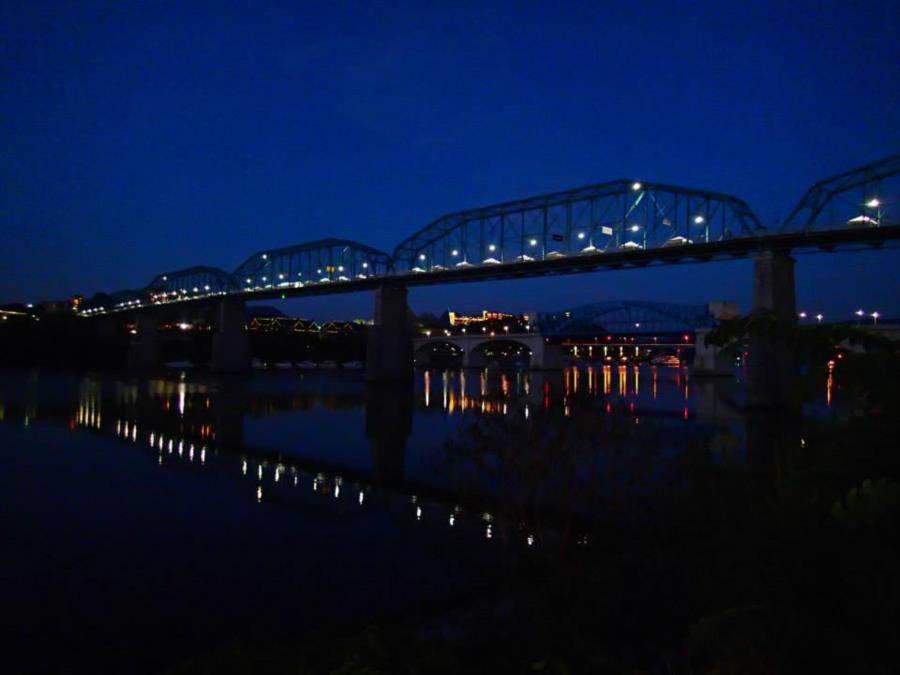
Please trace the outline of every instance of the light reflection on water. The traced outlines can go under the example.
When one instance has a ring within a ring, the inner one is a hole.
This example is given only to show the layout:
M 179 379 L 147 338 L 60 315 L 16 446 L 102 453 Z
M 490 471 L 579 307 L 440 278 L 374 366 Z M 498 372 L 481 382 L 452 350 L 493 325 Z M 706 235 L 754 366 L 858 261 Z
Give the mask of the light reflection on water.
M 173 461 L 204 467 L 211 461 L 232 466 L 228 471 L 257 483 L 253 492 L 258 503 L 269 500 L 268 482 L 299 489 L 309 483 L 314 491 L 340 501 L 344 477 L 352 481 L 352 488 L 342 493 L 363 508 L 373 503 L 365 496 L 375 491 L 406 500 L 415 497 L 414 520 L 423 521 L 423 504 L 438 515 L 432 521 L 459 526 L 467 510 L 457 496 L 464 473 L 448 454 L 447 444 L 483 419 L 502 418 L 543 429 L 602 415 L 614 424 L 644 425 L 636 443 L 657 445 L 665 457 L 675 457 L 699 436 L 720 456 L 739 460 L 745 452 L 744 419 L 734 404 L 734 380 L 693 380 L 687 368 L 629 364 L 571 367 L 557 372 L 443 369 L 418 370 L 413 389 L 366 387 L 357 373 L 259 373 L 238 379 L 184 372 L 146 378 L 128 376 L 76 377 L 63 386 L 53 374 L 29 374 L 26 381 L 4 377 L 0 391 L 0 419 L 31 425 L 37 420 L 48 423 L 65 422 L 70 430 L 105 433 L 156 452 L 156 465 L 166 470 Z M 495 499 L 491 483 L 479 480 L 477 494 L 465 490 L 475 512 Z M 607 451 L 606 435 L 615 425 L 594 429 L 597 455 Z M 541 542 L 520 522 L 518 538 L 530 546 Z M 832 405 L 833 376 L 829 372 L 825 405 Z M 662 472 L 668 460 L 659 459 Z M 572 422 L 556 421 L 555 414 Z
M 582 366 L 559 372 L 438 369 L 417 371 L 412 387 L 370 387 L 357 372 L 263 372 L 237 378 L 178 372 L 152 376 L 72 374 L 34 371 L 0 373 L 0 437 L 5 455 L 28 469 L 53 474 L 56 465 L 41 460 L 56 444 L 81 470 L 52 483 L 69 510 L 60 510 L 54 525 L 63 531 L 89 514 L 93 492 L 118 485 L 123 460 L 137 466 L 119 495 L 118 508 L 146 493 L 154 510 L 167 512 L 154 526 L 166 531 L 184 521 L 192 525 L 179 545 L 191 549 L 205 575 L 221 561 L 204 550 L 203 530 L 225 522 L 225 538 L 237 537 L 231 558 L 242 556 L 241 540 L 258 531 L 262 571 L 286 554 L 312 577 L 302 591 L 314 596 L 322 582 L 314 570 L 327 569 L 326 580 L 336 576 L 335 565 L 351 566 L 363 547 L 371 576 L 360 582 L 355 567 L 345 574 L 344 604 L 382 584 L 418 554 L 421 569 L 474 560 L 476 578 L 484 561 L 507 555 L 547 556 L 566 547 L 602 544 L 602 531 L 590 518 L 616 511 L 607 505 L 641 496 L 661 483 L 678 489 L 690 480 L 683 458 L 698 449 L 713 462 L 753 463 L 755 451 L 772 443 L 771 433 L 753 433 L 735 403 L 739 388 L 733 379 L 696 379 L 687 369 L 628 365 Z M 92 540 L 70 540 L 58 535 L 85 563 L 88 576 L 104 568 L 104 561 L 92 560 Z M 41 562 L 63 555 L 44 534 L 36 559 L 35 588 L 44 583 Z M 22 487 L 17 497 L 40 513 L 48 494 Z M 141 528 L 115 530 L 145 556 Z M 295 578 L 280 569 L 272 578 L 273 595 Z M 833 411 L 838 388 L 829 375 L 825 403 Z M 294 530 L 311 528 L 314 546 L 302 538 L 289 548 Z M 253 530 L 231 530 L 232 522 L 253 522 Z M 573 442 L 573 448 L 556 447 L 553 434 Z M 119 584 L 134 583 L 123 563 Z M 435 571 L 440 586 L 452 572 Z M 170 580 L 162 579 L 156 592 L 165 593 Z M 222 586 L 232 587 L 235 580 L 226 576 Z M 57 434 L 45 445 L 48 430 Z

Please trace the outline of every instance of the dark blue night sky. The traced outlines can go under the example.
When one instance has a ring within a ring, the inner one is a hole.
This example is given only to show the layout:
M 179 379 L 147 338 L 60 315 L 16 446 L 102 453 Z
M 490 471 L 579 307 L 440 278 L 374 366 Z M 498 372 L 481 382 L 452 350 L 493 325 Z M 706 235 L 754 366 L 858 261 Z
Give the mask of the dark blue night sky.
M 815 179 L 900 151 L 900 2 L 765 2 L 513 3 L 167 2 L 28 2 L 4 2 L 0 11 L 0 233 L 3 245 L 0 302 L 44 299 L 143 286 L 158 272 L 201 263 L 233 269 L 252 251 L 329 236 L 355 239 L 385 250 L 444 212 L 627 176 L 727 192 L 746 198 L 767 225 L 779 222 Z M 719 298 L 749 302 L 750 262 L 738 262 L 414 290 L 413 309 L 554 309 L 605 298 L 699 302 Z M 802 256 L 798 266 L 799 305 L 838 318 L 859 307 L 900 315 L 899 253 L 895 252 Z M 286 311 L 318 318 L 370 316 L 371 296 L 364 294 L 281 303 Z

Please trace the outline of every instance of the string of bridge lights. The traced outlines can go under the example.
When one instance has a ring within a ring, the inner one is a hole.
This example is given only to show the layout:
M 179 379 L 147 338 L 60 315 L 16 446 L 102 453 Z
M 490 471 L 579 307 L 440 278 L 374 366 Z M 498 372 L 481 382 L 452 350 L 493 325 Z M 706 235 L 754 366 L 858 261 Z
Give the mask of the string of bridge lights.
M 281 462 L 273 464 L 265 460 L 256 462 L 256 471 L 252 470 L 251 461 L 242 456 L 240 472 L 242 477 L 248 477 L 257 481 L 255 496 L 257 503 L 264 502 L 264 485 L 269 475 L 272 483 L 284 484 L 289 482 L 293 488 L 300 488 L 304 478 L 310 477 L 313 493 L 325 496 L 330 495 L 339 500 L 345 483 L 342 476 L 319 472 L 307 474 L 295 466 L 287 466 Z M 150 430 L 146 435 L 148 447 L 158 450 L 158 465 L 162 466 L 166 457 L 177 460 L 206 465 L 208 446 L 194 443 L 175 436 L 166 437 L 163 433 Z M 118 418 L 115 425 L 115 435 L 136 444 L 139 440 L 138 423 Z M 423 502 L 414 494 L 408 496 L 411 512 L 417 522 L 423 521 L 427 512 L 433 512 L 439 509 L 438 505 Z M 86 409 L 80 409 L 74 421 L 80 426 L 96 430 L 103 430 L 100 415 Z M 485 511 L 479 516 L 484 528 L 484 537 L 488 540 L 494 539 L 494 529 L 497 519 L 492 513 Z M 456 527 L 467 512 L 461 505 L 454 505 L 444 517 L 450 527 Z M 373 487 L 361 482 L 354 482 L 350 485 L 355 489 L 358 506 L 363 507 L 367 495 L 373 492 Z M 538 542 L 536 536 L 521 523 L 517 529 L 522 532 L 524 543 L 531 548 Z M 587 535 L 583 535 L 576 540 L 580 546 L 588 543 Z M 215 448 L 208 448 L 217 456 Z
M 863 309 L 857 309 L 854 313 L 860 323 L 870 317 L 874 326 L 883 315 L 878 311 L 867 312 Z M 824 323 L 826 316 L 822 313 L 812 314 L 806 311 L 800 311 L 797 315 L 798 319 L 802 320 L 809 319 L 815 319 L 818 324 Z

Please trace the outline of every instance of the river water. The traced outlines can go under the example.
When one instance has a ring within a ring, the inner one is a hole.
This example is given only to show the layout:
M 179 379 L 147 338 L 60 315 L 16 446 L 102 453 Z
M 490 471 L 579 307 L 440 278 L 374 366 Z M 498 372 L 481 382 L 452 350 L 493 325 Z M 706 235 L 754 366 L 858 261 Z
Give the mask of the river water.
M 565 548 L 596 545 L 597 532 L 614 519 L 641 518 L 639 510 L 610 512 L 608 504 L 686 481 L 683 457 L 700 443 L 713 461 L 752 465 L 761 447 L 738 410 L 740 379 L 693 379 L 687 369 L 646 366 L 583 366 L 556 373 L 486 370 L 419 370 L 413 387 L 367 387 L 359 370 L 269 370 L 234 378 L 174 369 L 148 375 L 26 370 L 0 372 L 0 455 L 2 627 L 13 671 L 48 672 L 87 668 L 149 673 L 200 654 L 244 644 L 274 644 L 304 636 L 358 629 L 374 621 L 433 616 L 490 592 L 515 560 L 548 560 Z M 831 381 L 806 416 L 836 415 Z

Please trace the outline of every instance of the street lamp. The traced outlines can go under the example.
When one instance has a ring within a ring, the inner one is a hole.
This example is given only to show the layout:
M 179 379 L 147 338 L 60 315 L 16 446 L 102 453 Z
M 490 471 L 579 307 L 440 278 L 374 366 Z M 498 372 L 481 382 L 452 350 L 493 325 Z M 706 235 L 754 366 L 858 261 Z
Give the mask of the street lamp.
M 870 315 L 873 319 L 873 324 L 877 326 L 878 319 L 880 316 L 879 312 L 875 311 L 870 314 Z
M 881 201 L 876 197 L 875 196 L 864 204 L 868 208 L 872 209 L 876 209 L 876 213 L 875 224 L 880 225 L 881 212 L 880 211 Z
M 820 324 L 823 320 L 824 319 L 824 315 L 820 313 L 815 317 Z
M 798 318 L 803 319 L 807 318 L 807 313 L 804 311 L 802 311 L 798 313 Z

